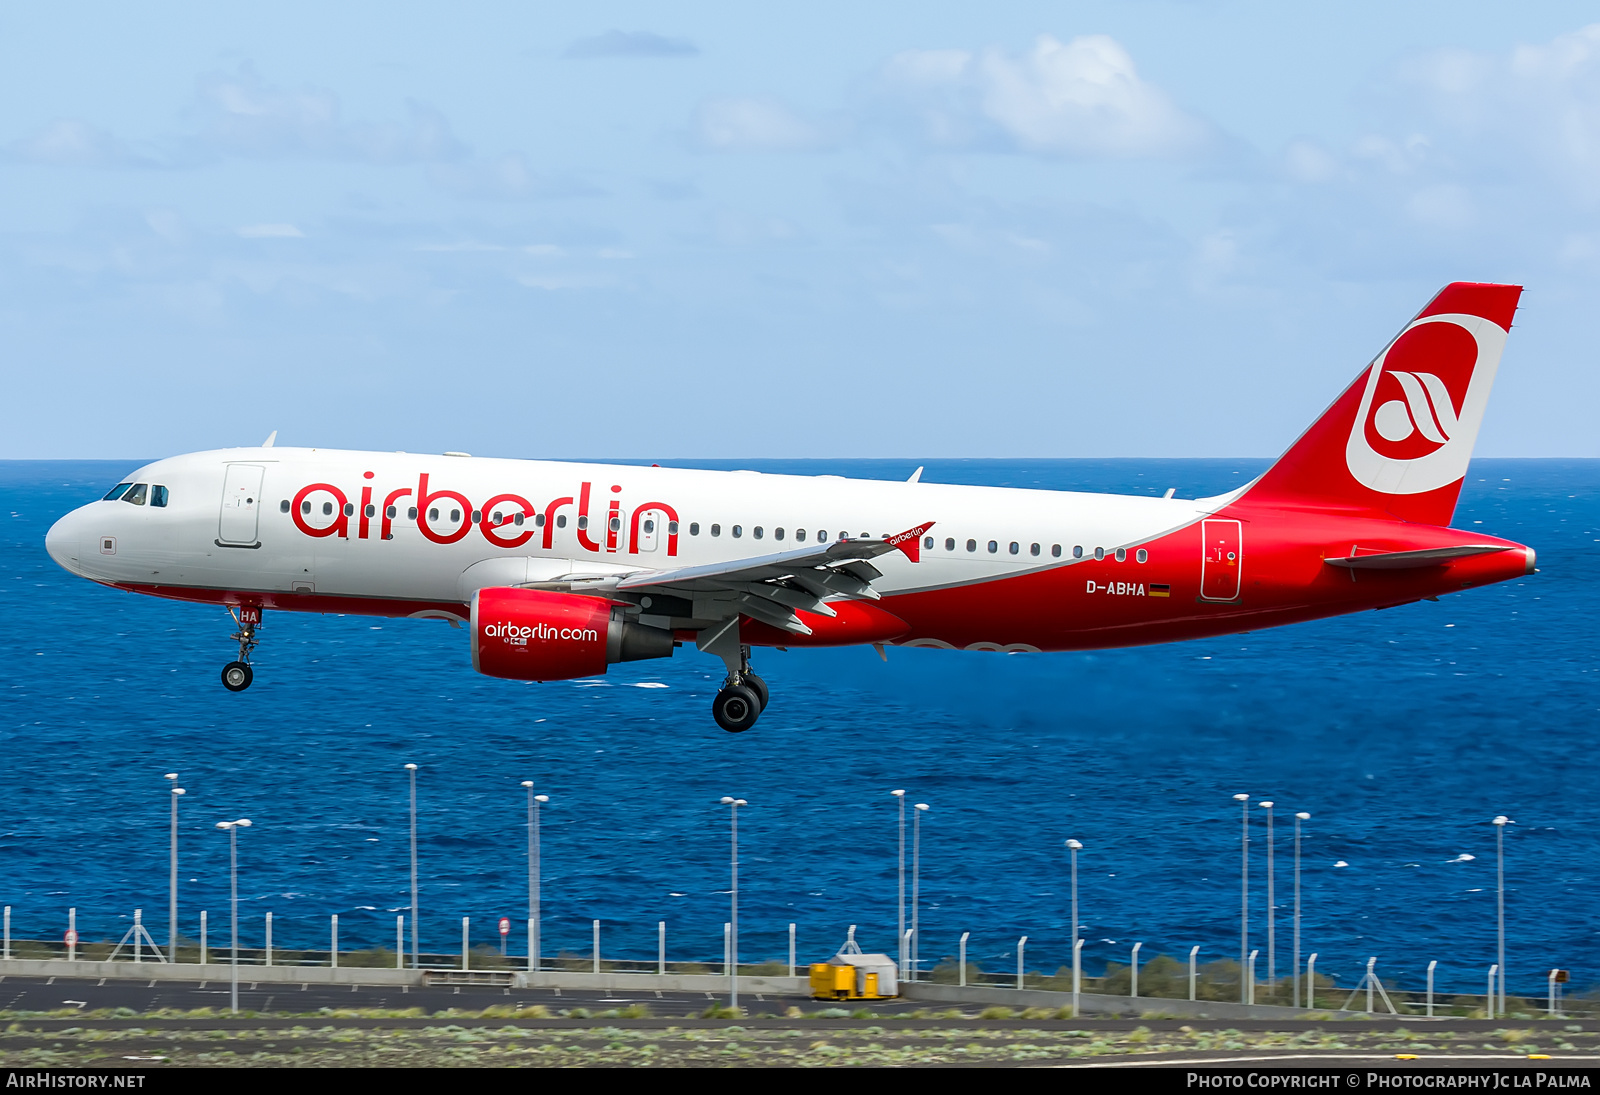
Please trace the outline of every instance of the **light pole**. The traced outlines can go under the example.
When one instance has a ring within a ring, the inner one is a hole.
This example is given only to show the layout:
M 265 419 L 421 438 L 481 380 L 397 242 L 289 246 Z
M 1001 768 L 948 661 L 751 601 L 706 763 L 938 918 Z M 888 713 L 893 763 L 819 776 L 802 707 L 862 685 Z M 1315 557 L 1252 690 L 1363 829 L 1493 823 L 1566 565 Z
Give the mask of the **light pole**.
M 216 827 L 227 831 L 230 839 L 230 890 L 232 941 L 231 974 L 231 1011 L 238 1013 L 238 928 L 237 905 L 237 828 L 250 827 L 251 822 L 248 818 L 229 821 L 218 822 Z
M 1080 943 L 1078 937 L 1078 927 L 1077 853 L 1083 846 L 1079 840 L 1068 838 L 1064 845 L 1069 849 L 1071 862 L 1070 906 L 1071 912 L 1071 934 L 1073 965 L 1073 1018 L 1078 1017 L 1078 1002 L 1080 983 Z
M 418 766 L 413 763 L 407 763 L 404 767 L 408 771 L 410 794 L 410 869 L 411 894 L 410 907 L 411 920 L 412 968 L 417 968 L 419 964 L 417 835 L 416 802 L 416 774 Z
M 897 798 L 899 815 L 898 824 L 898 862 L 897 937 L 899 944 L 900 955 L 898 977 L 903 980 L 906 974 L 907 958 L 905 951 L 905 830 L 904 797 L 906 793 L 904 789 L 891 790 L 891 795 Z
M 184 789 L 176 785 L 178 773 L 166 773 L 165 778 L 171 782 L 170 791 L 170 803 L 171 825 L 170 829 L 169 920 L 169 951 L 168 962 L 176 963 L 176 942 L 178 867 L 178 847 L 177 810 L 179 797 L 186 793 Z
M 1065 846 L 1069 849 L 1071 865 L 1070 900 L 1071 938 L 1074 956 L 1077 952 L 1079 928 L 1078 902 L 1077 867 L 1077 855 L 1084 845 L 1076 839 L 1066 839 Z
M 1248 884 L 1249 862 L 1248 848 L 1249 840 L 1248 807 L 1249 794 L 1240 793 L 1232 797 L 1241 804 L 1242 830 L 1241 907 L 1241 948 L 1240 953 L 1241 1003 L 1248 1003 L 1247 967 L 1248 943 Z
M 731 875 L 731 908 L 729 952 L 730 990 L 730 1006 L 737 1016 L 738 1006 L 738 847 L 737 809 L 748 804 L 744 799 L 725 796 L 719 802 L 730 807 L 731 831 L 730 861 Z
M 1504 876 L 1503 838 L 1505 826 L 1514 823 L 1504 815 L 1497 815 L 1492 822 L 1496 829 L 1497 853 L 1497 946 L 1498 986 L 1496 994 L 1498 998 L 1498 1011 L 1502 1016 L 1505 1012 L 1505 984 L 1506 974 L 1505 941 Z
M 1274 838 L 1273 813 L 1274 801 L 1264 800 L 1257 805 L 1266 810 L 1267 822 L 1267 898 L 1266 902 L 1268 945 L 1268 992 L 1270 1000 L 1275 987 L 1275 906 L 1274 875 Z
M 533 795 L 533 781 L 529 780 L 520 784 L 527 790 L 528 836 L 528 875 L 529 947 L 528 970 L 535 973 L 539 968 L 541 956 L 540 935 L 540 826 L 539 807 L 550 800 L 548 795 Z
M 1294 860 L 1294 915 L 1293 938 L 1294 990 L 1294 1006 L 1300 1006 L 1300 945 L 1301 911 L 1300 859 L 1301 855 L 1301 822 L 1309 820 L 1311 815 L 1306 812 L 1296 812 L 1295 817 Z
M 918 968 L 918 956 L 920 949 L 919 914 L 920 856 L 920 822 L 922 815 L 930 808 L 928 803 L 915 803 L 914 808 L 913 861 L 911 957 L 911 981 L 916 979 Z

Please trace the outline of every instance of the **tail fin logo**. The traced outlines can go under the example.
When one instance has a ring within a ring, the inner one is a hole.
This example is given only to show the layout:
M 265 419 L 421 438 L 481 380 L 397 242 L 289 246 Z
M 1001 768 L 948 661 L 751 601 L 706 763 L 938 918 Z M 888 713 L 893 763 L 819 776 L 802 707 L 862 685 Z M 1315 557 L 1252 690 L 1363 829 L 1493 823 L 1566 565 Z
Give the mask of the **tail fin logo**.
M 1347 465 L 1354 478 L 1368 488 L 1388 494 L 1417 494 L 1448 486 L 1465 474 L 1507 333 L 1494 322 L 1468 315 L 1448 314 L 1423 317 L 1407 328 L 1373 364 L 1346 450 Z

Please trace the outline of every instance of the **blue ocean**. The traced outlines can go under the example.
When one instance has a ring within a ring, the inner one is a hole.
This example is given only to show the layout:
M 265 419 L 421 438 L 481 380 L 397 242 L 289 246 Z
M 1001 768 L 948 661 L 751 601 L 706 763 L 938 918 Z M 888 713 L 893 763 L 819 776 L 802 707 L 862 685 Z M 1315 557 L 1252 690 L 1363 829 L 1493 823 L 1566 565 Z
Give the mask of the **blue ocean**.
M 688 648 L 669 661 L 625 664 L 600 679 L 548 684 L 505 683 L 472 673 L 466 633 L 440 622 L 268 613 L 250 691 L 226 693 L 217 674 L 234 653 L 222 610 L 119 593 L 68 575 L 45 556 L 44 533 L 60 514 L 99 495 L 139 462 L 0 462 L 0 902 L 12 906 L 14 937 L 60 938 L 72 906 L 85 939 L 120 938 L 139 907 L 156 939 L 166 939 L 169 770 L 181 774 L 181 930 L 193 937 L 203 908 L 218 928 L 228 903 L 228 846 L 217 820 L 252 818 L 238 842 L 243 934 L 253 944 L 270 909 L 279 946 L 326 947 L 329 914 L 340 915 L 342 947 L 393 945 L 395 916 L 410 905 L 406 762 L 417 763 L 423 949 L 457 950 L 464 916 L 477 942 L 491 942 L 496 919 L 526 917 L 525 778 L 551 797 L 543 815 L 544 951 L 586 953 L 598 919 L 607 958 L 654 958 L 657 921 L 667 922 L 669 959 L 719 961 L 729 891 L 727 794 L 749 800 L 740 817 L 742 958 L 784 958 L 793 921 L 803 962 L 833 953 L 853 923 L 866 949 L 895 951 L 897 787 L 930 806 L 921 826 L 920 917 L 924 959 L 953 954 L 962 932 L 985 969 L 1014 969 L 1016 941 L 1026 934 L 1028 967 L 1050 972 L 1070 961 L 1067 838 L 1078 838 L 1086 967 L 1201 946 L 1201 962 L 1239 954 L 1240 792 L 1275 802 L 1276 971 L 1289 971 L 1293 813 L 1303 810 L 1303 949 L 1347 986 L 1372 956 L 1386 976 L 1414 986 L 1436 959 L 1440 987 L 1480 992 L 1495 947 L 1495 815 L 1504 813 L 1510 991 L 1540 994 L 1548 968 L 1572 968 L 1578 988 L 1600 981 L 1594 881 L 1600 858 L 1600 652 L 1600 461 L 1481 460 L 1473 464 L 1454 523 L 1534 545 L 1541 571 L 1524 579 L 1410 606 L 1229 638 L 1096 653 L 1011 655 L 907 649 L 757 652 L 774 700 L 753 732 L 728 736 L 709 717 L 721 664 Z M 928 461 L 925 480 L 1192 496 L 1228 490 L 1262 469 L 1265 461 Z M 916 461 L 684 461 L 687 465 L 904 479 Z M 1266 811 L 1252 805 L 1251 938 L 1267 961 Z

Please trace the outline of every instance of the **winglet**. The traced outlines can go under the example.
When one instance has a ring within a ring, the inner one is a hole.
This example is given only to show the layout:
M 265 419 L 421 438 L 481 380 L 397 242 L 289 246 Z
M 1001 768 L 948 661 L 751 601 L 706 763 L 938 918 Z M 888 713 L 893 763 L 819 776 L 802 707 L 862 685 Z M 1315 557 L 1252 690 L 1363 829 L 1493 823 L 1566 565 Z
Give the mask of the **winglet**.
M 262 444 L 261 448 L 270 448 L 274 446 L 278 431 L 273 430 Z
M 930 521 L 898 534 L 888 537 L 886 542 L 892 547 L 896 548 L 905 554 L 909 560 L 914 563 L 920 561 L 921 537 L 936 523 Z

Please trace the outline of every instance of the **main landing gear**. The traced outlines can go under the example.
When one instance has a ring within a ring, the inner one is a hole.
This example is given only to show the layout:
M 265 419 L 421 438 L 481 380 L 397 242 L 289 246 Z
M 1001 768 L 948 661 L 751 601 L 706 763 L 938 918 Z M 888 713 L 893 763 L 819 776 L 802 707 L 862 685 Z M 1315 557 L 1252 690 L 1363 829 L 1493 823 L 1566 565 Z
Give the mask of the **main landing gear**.
M 739 733 L 751 728 L 767 705 L 769 693 L 766 683 L 749 669 L 749 646 L 740 646 L 738 668 L 732 668 L 721 689 L 714 698 L 712 708 L 714 719 L 721 728 L 731 733 Z
M 233 692 L 240 692 L 250 687 L 253 680 L 253 671 L 249 662 L 250 656 L 259 641 L 257 633 L 261 620 L 261 609 L 252 605 L 228 609 L 239 629 L 230 637 L 239 643 L 239 658 L 222 667 L 221 678 L 224 687 Z

